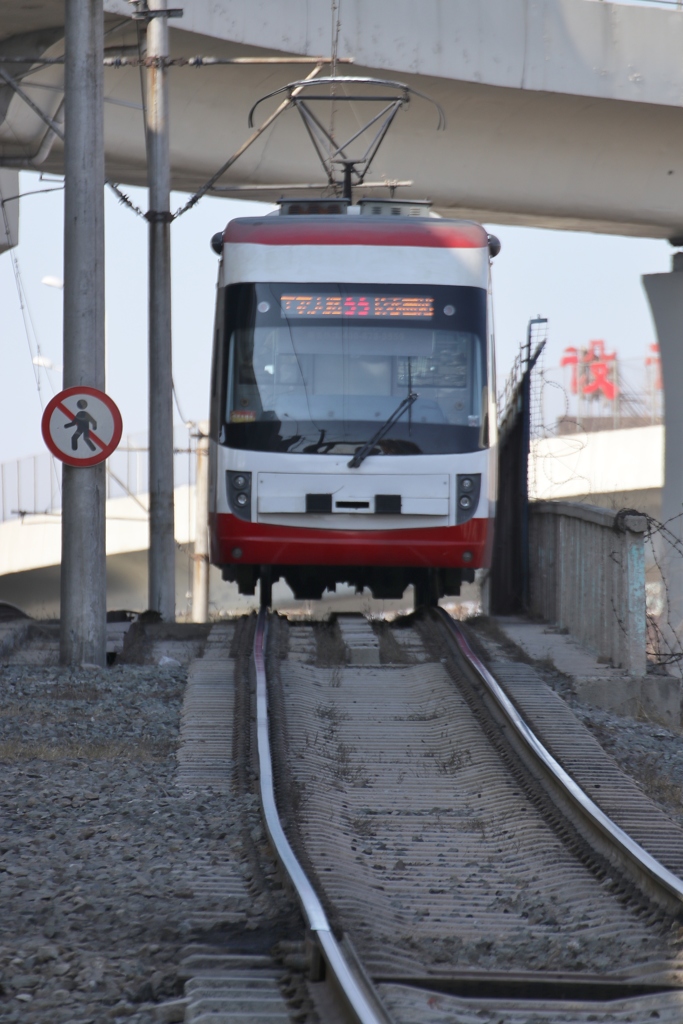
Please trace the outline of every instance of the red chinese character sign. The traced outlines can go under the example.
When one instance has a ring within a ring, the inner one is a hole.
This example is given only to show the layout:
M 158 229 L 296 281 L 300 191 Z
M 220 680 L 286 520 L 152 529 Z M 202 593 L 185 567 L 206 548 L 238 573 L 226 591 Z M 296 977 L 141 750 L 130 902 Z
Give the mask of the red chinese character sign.
M 606 353 L 604 340 L 595 340 L 590 342 L 587 349 L 565 348 L 560 366 L 570 366 L 572 371 L 571 382 L 571 392 L 581 397 L 596 398 L 603 397 L 611 402 L 615 400 L 619 390 L 615 380 L 616 374 L 616 352 Z
M 44 412 L 41 426 L 44 440 L 51 453 L 68 465 L 78 467 L 87 467 L 95 465 L 107 459 L 119 444 L 122 432 L 122 417 L 116 405 L 104 392 L 85 386 L 76 386 L 64 390 L 50 400 Z

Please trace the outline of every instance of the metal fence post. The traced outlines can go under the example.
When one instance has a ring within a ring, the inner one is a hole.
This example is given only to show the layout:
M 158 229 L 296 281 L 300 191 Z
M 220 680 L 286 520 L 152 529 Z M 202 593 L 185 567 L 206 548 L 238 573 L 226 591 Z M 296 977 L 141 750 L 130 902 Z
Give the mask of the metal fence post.
M 195 504 L 195 526 L 192 616 L 192 622 L 206 622 L 208 618 L 209 588 L 209 554 L 208 521 L 209 506 L 208 497 L 209 471 L 209 450 L 208 423 L 202 423 L 196 449 Z
M 622 597 L 625 620 L 621 631 L 622 645 L 622 665 L 632 676 L 641 677 L 646 674 L 646 612 L 644 535 L 646 527 L 646 518 L 639 516 L 625 516 L 624 521 L 624 532 L 622 536 Z

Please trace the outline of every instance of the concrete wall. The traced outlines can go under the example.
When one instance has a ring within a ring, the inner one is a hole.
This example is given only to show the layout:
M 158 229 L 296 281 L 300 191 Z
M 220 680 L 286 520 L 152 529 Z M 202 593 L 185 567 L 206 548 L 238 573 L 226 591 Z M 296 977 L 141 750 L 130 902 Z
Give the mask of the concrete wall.
M 530 613 L 569 631 L 583 645 L 594 652 L 599 660 L 622 669 L 630 676 L 643 677 L 646 671 L 646 602 L 644 544 L 645 518 L 637 515 L 618 517 L 613 512 L 595 507 L 564 502 L 538 502 L 530 506 Z

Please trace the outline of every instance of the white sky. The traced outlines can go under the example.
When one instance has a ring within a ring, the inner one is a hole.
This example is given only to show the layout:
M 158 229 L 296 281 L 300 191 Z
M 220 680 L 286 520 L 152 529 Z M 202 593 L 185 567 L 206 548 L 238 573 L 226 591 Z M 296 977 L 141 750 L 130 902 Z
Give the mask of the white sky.
M 656 338 L 639 275 L 670 270 L 672 249 L 665 241 L 488 225 L 503 243 L 494 265 L 494 293 L 499 387 L 524 337 L 530 316 L 548 316 L 550 333 L 545 366 L 558 366 L 563 348 L 601 338 L 623 358 L 644 358 L 649 344 Z M 14 250 L 26 296 L 30 346 L 22 317 L 10 253 L 0 255 L 0 463 L 44 451 L 40 430 L 41 409 L 61 386 L 61 373 L 40 368 L 38 391 L 32 359 L 39 344 L 41 356 L 62 366 L 62 291 L 41 284 L 42 277 L 62 278 L 62 192 L 28 196 L 21 201 L 19 246 Z M 207 198 L 172 225 L 174 380 L 184 417 L 193 420 L 207 419 L 214 295 L 217 258 L 210 247 L 210 238 L 234 216 L 247 215 L 266 209 L 258 204 Z M 125 434 L 147 430 L 147 224 L 117 202 L 110 190 L 106 190 L 106 286 L 108 353 L 107 390 L 122 411 Z M 40 182 L 37 174 L 21 173 L 20 191 L 53 187 L 60 182 Z M 132 200 L 146 210 L 146 190 L 129 189 Z M 174 209 L 182 204 L 183 195 L 173 195 Z

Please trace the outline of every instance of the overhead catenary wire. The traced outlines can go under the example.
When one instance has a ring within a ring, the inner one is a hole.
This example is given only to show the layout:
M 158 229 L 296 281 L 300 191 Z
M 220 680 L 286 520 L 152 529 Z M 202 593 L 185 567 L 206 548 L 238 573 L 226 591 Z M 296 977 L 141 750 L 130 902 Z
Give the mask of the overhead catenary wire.
M 144 77 L 144 66 L 142 62 L 143 44 L 141 26 L 141 22 L 136 22 L 136 28 L 138 59 L 140 60 L 139 69 L 139 78 L 143 120 L 143 129 L 145 137 L 145 146 L 147 152 L 147 134 L 148 128 L 146 91 Z
M 170 216 L 171 222 L 191 209 L 207 194 L 213 191 L 216 183 L 246 150 L 251 146 L 279 115 L 292 104 L 292 98 L 299 94 L 300 89 L 294 89 L 290 97 L 281 103 L 275 111 L 267 118 L 223 165 L 208 180 L 201 188 L 191 195 L 189 199 Z M 117 183 L 107 179 L 105 183 L 114 191 L 120 202 L 137 215 L 144 219 L 148 219 L 148 215 L 130 199 Z M 317 63 L 304 81 L 312 80 L 329 60 L 326 59 L 322 62 Z M 395 187 L 406 183 L 402 182 L 372 183 L 372 187 Z M 142 87 L 143 117 L 146 131 L 145 100 L 144 89 Z M 340 58 L 337 62 L 343 61 L 350 62 L 350 58 Z M 306 63 L 311 63 L 312 59 L 306 58 Z M 286 63 L 278 58 L 277 63 Z M 138 66 L 145 66 L 144 60 Z
M 139 67 L 141 75 L 144 68 L 157 67 L 195 67 L 254 65 L 314 65 L 313 71 L 307 76 L 306 81 L 315 76 L 324 65 L 353 64 L 353 58 L 338 56 L 336 52 L 330 57 L 301 56 L 297 57 L 274 56 L 227 58 L 200 55 L 192 57 L 162 58 L 142 56 L 140 29 L 136 26 L 138 34 L 138 57 L 104 57 L 104 66 L 114 68 Z M 277 109 L 200 189 L 191 195 L 190 199 L 171 216 L 171 221 L 192 209 L 203 196 L 210 192 L 217 181 L 291 102 L 291 96 L 289 101 L 283 102 Z M 4 79 L 39 116 L 49 124 L 52 120 L 40 110 L 27 95 L 1 67 L 5 63 L 38 65 L 35 70 L 47 66 L 64 64 L 64 55 L 52 57 L 0 55 L 0 76 Z M 131 200 L 116 182 L 106 178 L 105 184 L 117 195 L 119 202 L 141 218 L 148 219 L 147 214 Z M 141 78 L 141 89 L 144 131 L 147 135 L 146 99 L 144 85 Z M 62 127 L 56 124 L 50 128 L 63 141 Z
M 64 141 L 64 136 L 63 127 L 55 119 L 51 117 L 37 105 L 12 76 L 0 66 L 0 77 L 23 101 L 48 127 L 60 140 Z
M 277 56 L 227 58 L 197 55 L 192 57 L 161 58 L 131 57 L 126 56 L 114 57 L 105 57 L 103 63 L 105 67 L 115 68 L 160 66 L 161 59 L 164 67 L 196 67 L 255 65 L 291 65 L 332 64 L 332 57 L 320 56 L 293 56 L 289 57 Z M 45 58 L 38 56 L 18 56 L 0 55 L 0 64 L 32 64 L 44 66 L 63 65 L 65 61 L 64 56 Z M 350 64 L 354 62 L 353 58 L 335 56 L 335 64 Z M 40 66 L 34 70 L 40 70 Z
M 337 78 L 338 49 L 338 45 L 341 22 L 341 0 L 331 0 L 331 18 L 332 26 L 331 53 L 332 57 L 331 64 L 331 70 L 332 78 Z M 333 145 L 334 143 L 334 122 L 336 109 L 334 101 L 331 103 L 329 135 Z M 332 95 L 334 96 L 336 86 L 332 86 Z
M 140 83 L 141 99 L 143 119 L 143 128 L 145 139 L 145 146 L 147 150 L 147 116 L 146 93 L 143 73 L 145 65 L 142 56 L 142 38 L 140 24 L 136 22 L 138 58 L 138 66 L 140 70 Z M 127 193 L 122 190 L 118 184 L 106 178 L 105 184 L 115 193 L 121 204 L 143 219 L 147 219 L 145 212 L 131 200 Z
M 111 189 L 117 197 L 121 205 L 125 206 L 137 215 L 146 220 L 146 215 L 144 211 L 132 201 L 128 195 L 124 193 L 118 184 L 108 179 L 105 181 L 105 185 Z
M 172 382 L 172 388 L 173 396 L 178 413 L 184 425 L 186 425 L 192 421 L 187 420 L 183 414 L 179 400 L 176 387 L 174 380 Z
M 248 183 L 232 184 L 223 186 L 215 185 L 210 191 L 214 193 L 243 192 L 280 192 L 284 191 L 325 190 L 330 189 L 329 182 L 276 183 L 270 185 L 264 184 L 252 184 Z M 363 189 L 385 188 L 393 190 L 399 187 L 409 187 L 415 184 L 413 180 L 386 179 L 381 181 L 363 182 Z
M 56 191 L 64 191 L 64 184 L 52 188 L 31 190 L 19 193 L 13 196 L 6 197 L 0 201 L 4 205 L 28 196 L 33 195 L 45 194 Z
M 301 90 L 296 88 L 288 99 L 283 100 L 272 114 L 268 117 L 221 167 L 187 202 L 172 215 L 173 220 L 182 215 L 194 206 L 213 186 L 236 161 L 260 136 L 280 114 L 292 104 L 292 96 L 297 95 Z M 314 78 L 325 64 L 321 63 L 315 66 L 304 81 L 308 82 Z

